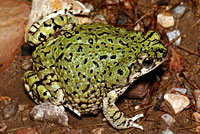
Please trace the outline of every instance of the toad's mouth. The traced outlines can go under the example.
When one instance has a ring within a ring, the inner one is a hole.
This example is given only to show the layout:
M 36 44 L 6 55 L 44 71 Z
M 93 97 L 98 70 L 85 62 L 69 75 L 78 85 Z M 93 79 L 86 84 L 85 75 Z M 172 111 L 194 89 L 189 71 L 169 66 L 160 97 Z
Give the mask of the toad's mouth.
M 161 61 L 157 61 L 156 63 L 156 61 L 151 64 L 151 66 L 147 66 L 149 67 L 145 66 L 141 67 L 136 73 L 135 71 L 135 75 L 134 73 L 131 77 L 130 75 L 130 79 L 129 84 L 132 83 L 140 77 L 150 72 L 156 68 L 160 65 L 166 60 L 164 59 Z

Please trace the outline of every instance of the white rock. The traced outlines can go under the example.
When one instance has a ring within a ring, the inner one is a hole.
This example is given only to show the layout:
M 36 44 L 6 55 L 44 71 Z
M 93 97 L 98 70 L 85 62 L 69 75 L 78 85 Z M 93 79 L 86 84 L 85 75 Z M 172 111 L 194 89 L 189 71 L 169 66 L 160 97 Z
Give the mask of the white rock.
M 166 130 L 161 133 L 163 134 L 174 134 L 172 131 L 167 128 Z
M 189 101 L 188 97 L 181 95 L 180 95 L 169 93 L 170 94 L 166 94 L 165 93 L 164 98 L 170 105 L 174 111 L 175 113 L 176 114 L 180 112 L 190 104 L 190 99 Z
M 164 12 L 157 15 L 157 22 L 161 25 L 166 28 L 174 26 L 174 18 L 173 17 L 170 13 Z
M 169 41 L 171 41 L 177 37 L 178 36 L 180 36 L 180 31 L 178 30 L 173 30 L 175 31 L 167 32 L 167 34 Z M 176 46 L 180 45 L 181 39 L 181 37 L 179 37 L 173 44 L 174 45 L 178 45 Z
M 140 29 L 140 24 L 138 22 L 134 28 L 135 31 L 139 31 Z
M 183 15 L 189 11 L 189 7 L 184 5 L 179 5 L 175 7 L 172 11 L 172 15 L 177 18 L 181 18 Z
M 30 113 L 31 118 L 34 120 L 41 121 L 45 121 L 58 123 L 63 125 L 64 126 L 68 126 L 68 117 L 66 113 L 62 108 L 55 105 L 53 105 L 49 102 L 46 102 L 42 103 L 40 105 L 36 105 L 32 110 Z
M 85 5 L 84 3 L 85 7 L 91 11 L 94 10 L 94 6 L 89 3 L 85 3 Z
M 168 124 L 166 125 L 170 126 L 177 121 L 170 115 L 168 114 L 164 114 L 160 117 Z
M 105 24 L 107 24 L 105 17 L 102 15 L 96 15 L 95 17 L 94 15 L 93 21 L 96 22 L 101 22 Z

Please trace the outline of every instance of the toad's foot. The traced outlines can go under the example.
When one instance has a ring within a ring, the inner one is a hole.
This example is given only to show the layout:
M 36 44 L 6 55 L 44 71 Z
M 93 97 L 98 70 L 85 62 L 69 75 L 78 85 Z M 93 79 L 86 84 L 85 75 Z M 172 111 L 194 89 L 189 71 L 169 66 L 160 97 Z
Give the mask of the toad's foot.
M 118 129 L 124 129 L 134 127 L 138 128 L 142 130 L 143 130 L 143 127 L 133 122 L 136 120 L 144 116 L 143 114 L 139 114 L 131 118 L 125 118 L 123 113 L 119 111 L 118 107 L 115 104 L 115 102 L 119 95 L 121 95 L 122 92 L 121 88 L 119 89 L 117 89 L 109 92 L 105 98 L 103 100 L 103 111 L 104 115 L 109 123 L 115 128 Z

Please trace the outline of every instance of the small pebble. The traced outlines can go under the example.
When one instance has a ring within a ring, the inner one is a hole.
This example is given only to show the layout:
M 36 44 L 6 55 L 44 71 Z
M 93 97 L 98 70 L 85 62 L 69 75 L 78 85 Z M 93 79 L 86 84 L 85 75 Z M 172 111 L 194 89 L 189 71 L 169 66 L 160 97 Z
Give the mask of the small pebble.
M 174 26 L 174 20 L 173 16 L 169 13 L 168 12 L 164 12 L 157 15 L 157 22 L 162 26 L 166 28 L 168 28 Z
M 164 96 L 165 101 L 169 103 L 166 104 L 170 104 L 171 108 L 173 109 L 175 114 L 179 113 L 180 112 L 190 104 L 190 99 L 189 101 L 188 97 L 181 95 L 174 94 L 170 93 L 166 94 Z
M 135 108 L 135 110 L 137 110 L 141 108 L 141 105 L 136 105 Z
M 125 9 L 131 10 L 135 10 L 133 9 L 134 7 L 131 1 L 127 0 L 124 0 L 123 2 Z
M 180 31 L 178 30 L 173 30 L 175 31 L 167 32 L 167 34 L 169 41 L 171 41 L 177 37 L 178 36 L 180 36 Z M 172 44 L 175 45 L 179 46 L 181 42 L 181 37 L 180 37 Z
M 37 105 L 31 110 L 30 115 L 33 120 L 40 121 L 46 121 L 58 123 L 64 126 L 68 126 L 68 117 L 65 111 L 59 107 L 55 105 L 53 105 L 49 102 L 45 102 L 39 105 Z
M 138 22 L 134 28 L 135 31 L 139 31 L 140 29 L 140 24 Z
M 184 16 L 184 14 L 188 12 L 189 11 L 189 7 L 184 5 L 180 5 L 176 6 L 176 7 L 172 9 L 172 15 L 176 18 L 180 18 Z
M 161 117 L 166 123 L 169 127 L 170 126 L 177 121 L 170 115 L 168 114 L 163 114 Z
M 187 89 L 185 88 L 172 88 L 169 92 L 169 93 L 173 93 L 174 91 L 177 95 L 186 94 L 187 93 Z
M 96 22 L 101 22 L 105 24 L 107 24 L 105 17 L 102 15 L 96 15 L 95 17 L 94 15 L 93 21 Z
M 105 3 L 109 5 L 110 4 L 119 4 L 120 1 L 118 0 L 105 0 Z
M 21 68 L 24 70 L 28 70 L 32 68 L 32 61 L 30 59 L 26 59 L 22 61 Z
M 94 10 L 94 6 L 89 3 L 86 3 L 84 4 L 87 10 L 88 8 L 90 11 Z
M 92 130 L 92 134 L 104 134 L 105 129 L 103 128 L 96 128 Z
M 194 112 L 193 115 L 196 121 L 196 122 L 200 122 L 200 113 L 196 112 Z
M 196 102 L 196 109 L 199 113 L 200 111 L 200 89 L 197 89 L 193 91 L 194 98 Z
M 3 111 L 3 118 L 5 119 L 9 119 L 11 117 L 15 116 L 15 115 L 17 112 L 18 108 L 18 104 L 15 102 L 10 102 L 10 103 L 4 106 Z
M 20 104 L 18 106 L 18 110 L 20 111 L 24 111 L 26 107 L 27 109 L 28 107 L 28 105 L 24 105 Z
M 172 131 L 167 128 L 166 130 L 161 133 L 163 134 L 174 134 Z
M 195 113 L 194 111 L 193 116 L 195 119 L 197 127 L 196 128 L 196 133 L 199 134 L 200 132 L 200 128 L 199 124 L 200 120 L 200 113 L 196 112 Z

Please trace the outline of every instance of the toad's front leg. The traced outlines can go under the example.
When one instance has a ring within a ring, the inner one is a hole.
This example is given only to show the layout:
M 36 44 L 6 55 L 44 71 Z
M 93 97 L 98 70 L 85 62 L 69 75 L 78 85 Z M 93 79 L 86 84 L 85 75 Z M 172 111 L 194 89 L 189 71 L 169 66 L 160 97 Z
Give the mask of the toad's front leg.
M 115 128 L 118 129 L 124 129 L 134 127 L 138 128 L 143 130 L 143 127 L 135 123 L 135 119 L 136 120 L 144 116 L 142 115 L 144 114 L 139 114 L 131 118 L 126 118 L 122 112 L 120 112 L 118 108 L 115 104 L 116 99 L 126 90 L 126 86 L 124 89 L 118 88 L 109 92 L 105 98 L 103 100 L 103 111 L 104 115 L 109 123 Z

